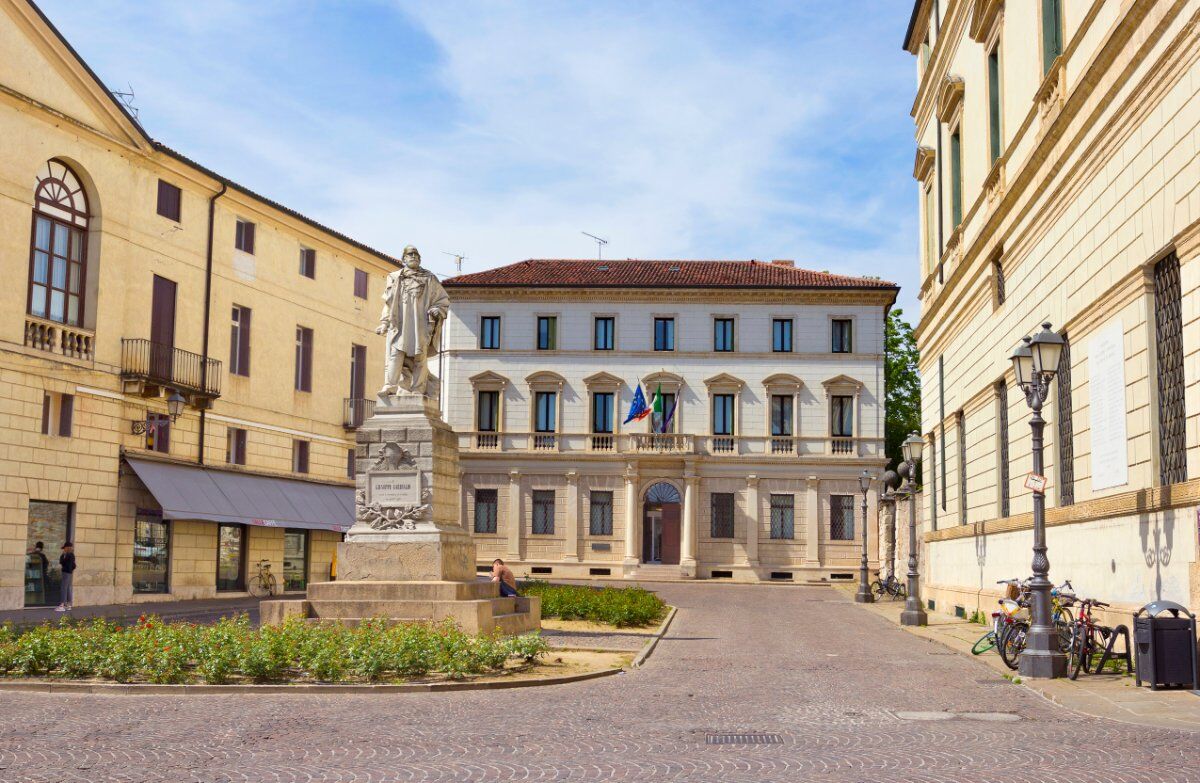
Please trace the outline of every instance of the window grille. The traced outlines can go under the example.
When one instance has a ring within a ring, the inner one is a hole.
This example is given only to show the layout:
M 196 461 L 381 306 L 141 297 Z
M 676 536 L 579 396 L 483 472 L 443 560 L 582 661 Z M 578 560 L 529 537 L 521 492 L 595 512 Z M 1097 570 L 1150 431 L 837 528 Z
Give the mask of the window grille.
M 613 493 L 609 491 L 592 491 L 590 495 L 590 534 L 594 536 L 611 536 L 613 532 Z
M 539 535 L 554 535 L 555 494 L 553 490 L 534 490 L 532 494 L 532 534 Z
M 960 524 L 967 524 L 968 518 L 967 471 L 967 454 L 965 420 L 965 414 L 961 410 L 956 413 L 956 419 L 958 442 L 959 481 L 959 500 Z
M 1010 476 L 1009 453 L 1008 401 L 1007 386 L 1006 381 L 1002 380 L 996 384 L 997 416 L 997 435 L 999 442 L 999 483 L 1000 517 L 1006 517 L 1010 516 Z
M 771 520 L 771 538 L 789 540 L 794 538 L 794 496 L 790 494 L 772 494 L 770 498 Z
M 851 495 L 830 495 L 830 540 L 854 540 L 854 503 L 855 497 Z
M 1070 505 L 1074 503 L 1073 436 L 1073 409 L 1070 342 L 1068 336 L 1063 333 L 1064 343 L 1057 372 L 1057 409 L 1059 489 L 1060 505 Z
M 1003 305 L 1006 299 L 1006 283 L 1002 261 L 998 258 L 993 261 L 997 304 Z
M 711 498 L 711 538 L 734 538 L 734 493 L 712 493 Z
M 497 532 L 497 520 L 498 494 L 496 489 L 475 489 L 474 533 L 483 534 L 493 534 Z
M 1155 264 L 1154 276 L 1159 417 L 1160 482 L 1165 486 L 1187 480 L 1185 385 L 1183 357 L 1180 270 L 1177 255 L 1173 253 Z

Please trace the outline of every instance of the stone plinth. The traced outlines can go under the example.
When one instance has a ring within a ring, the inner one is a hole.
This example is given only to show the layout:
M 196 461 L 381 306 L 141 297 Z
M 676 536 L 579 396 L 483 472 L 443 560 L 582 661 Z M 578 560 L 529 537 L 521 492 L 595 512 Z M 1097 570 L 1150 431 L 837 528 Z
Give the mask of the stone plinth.
M 455 532 L 441 531 L 431 534 L 415 533 L 400 540 L 349 540 L 337 546 L 338 581 L 451 581 L 475 579 L 475 546 L 469 535 L 460 530 Z

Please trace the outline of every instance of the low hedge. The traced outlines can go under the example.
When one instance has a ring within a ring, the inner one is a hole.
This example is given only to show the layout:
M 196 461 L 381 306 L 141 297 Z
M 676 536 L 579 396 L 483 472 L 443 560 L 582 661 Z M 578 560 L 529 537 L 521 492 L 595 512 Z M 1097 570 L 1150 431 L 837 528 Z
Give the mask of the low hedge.
M 85 623 L 52 625 L 48 623 L 18 631 L 12 625 L 0 626 L 0 677 L 29 677 L 98 678 L 120 682 L 181 683 L 275 682 L 293 680 L 314 680 L 324 682 L 368 682 L 409 679 L 437 673 L 453 680 L 500 670 L 512 659 L 530 662 L 540 659 L 549 648 L 537 633 L 513 638 L 465 634 L 451 620 L 440 624 L 425 623 L 389 625 L 383 620 L 369 620 L 352 629 L 339 624 L 309 624 L 295 619 L 278 626 L 253 628 L 245 614 L 209 625 L 165 623 L 153 616 L 142 616 L 135 625 L 125 627 L 100 619 Z
M 655 594 L 639 587 L 595 587 L 553 584 L 544 581 L 530 580 L 520 584 L 519 589 L 522 595 L 537 596 L 541 597 L 541 610 L 543 618 L 559 618 L 565 620 L 583 620 L 623 627 L 646 626 L 660 621 L 666 613 L 666 604 Z

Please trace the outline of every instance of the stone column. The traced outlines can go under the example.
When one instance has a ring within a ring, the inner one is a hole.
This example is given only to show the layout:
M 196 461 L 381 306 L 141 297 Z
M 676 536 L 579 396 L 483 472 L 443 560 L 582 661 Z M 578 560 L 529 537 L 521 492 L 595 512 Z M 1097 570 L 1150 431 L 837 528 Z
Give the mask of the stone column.
M 521 561 L 521 543 L 523 523 L 522 514 L 522 494 L 519 470 L 510 470 L 509 474 L 508 523 L 507 527 L 508 539 L 508 547 L 507 556 L 510 560 Z
M 628 465 L 624 474 L 625 488 L 625 549 L 624 564 L 625 568 L 633 568 L 639 564 L 637 539 L 639 528 L 637 517 L 637 476 L 632 464 Z
M 697 569 L 696 550 L 697 535 L 696 528 L 697 501 L 699 477 L 689 472 L 684 475 L 685 489 L 683 501 L 683 520 L 681 540 L 681 575 L 685 577 L 695 577 Z
M 746 564 L 753 567 L 758 565 L 758 543 L 761 522 L 760 513 L 759 478 L 755 475 L 750 475 L 747 480 L 747 496 L 748 512 L 746 521 L 747 527 L 745 541 L 745 552 Z
M 580 502 L 578 482 L 579 476 L 577 471 L 570 471 L 566 474 L 567 482 L 567 514 L 562 555 L 563 560 L 569 562 L 579 562 L 580 523 L 581 518 L 580 509 Z
M 808 476 L 807 483 L 805 513 L 806 536 L 805 553 L 805 566 L 810 567 L 818 567 L 822 565 L 819 555 L 820 550 L 819 521 L 820 516 L 819 501 L 819 479 L 815 476 Z

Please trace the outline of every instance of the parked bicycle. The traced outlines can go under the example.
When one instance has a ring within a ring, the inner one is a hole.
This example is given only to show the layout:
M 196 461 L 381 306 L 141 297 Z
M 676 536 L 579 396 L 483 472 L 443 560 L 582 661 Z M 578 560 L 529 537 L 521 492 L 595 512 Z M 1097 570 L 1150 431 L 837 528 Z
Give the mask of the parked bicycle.
M 1009 669 L 1016 670 L 1019 666 L 1019 657 L 1026 647 L 1031 619 L 1031 593 L 1028 580 L 1008 579 L 997 582 L 1005 587 L 1005 597 L 999 600 L 1000 610 L 992 613 L 993 624 L 991 630 L 977 641 L 971 652 L 977 655 L 996 647 L 1002 660 Z M 1071 584 L 1069 580 L 1051 590 L 1052 621 L 1059 633 L 1061 647 L 1065 650 L 1070 638 L 1073 616 L 1070 608 L 1076 601 Z
M 881 579 L 877 571 L 877 577 L 871 585 L 871 590 L 878 598 L 882 598 L 886 594 L 894 600 L 907 597 L 905 585 L 893 573 Z
M 1096 607 L 1107 608 L 1109 604 L 1093 599 L 1083 599 L 1079 605 L 1079 615 L 1072 624 L 1070 640 L 1064 649 L 1067 653 L 1068 661 L 1068 676 L 1073 680 L 1077 678 L 1081 670 L 1091 674 L 1094 657 L 1102 656 L 1114 631 L 1109 627 L 1096 624 L 1092 618 L 1092 609 Z M 1095 669 L 1099 672 L 1099 664 Z
M 247 591 L 251 596 L 260 598 L 273 596 L 278 593 L 277 581 L 270 569 L 270 561 L 262 560 L 258 563 L 256 573 L 247 580 Z

